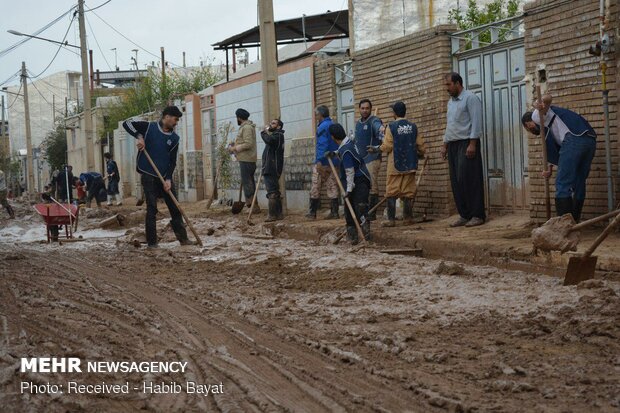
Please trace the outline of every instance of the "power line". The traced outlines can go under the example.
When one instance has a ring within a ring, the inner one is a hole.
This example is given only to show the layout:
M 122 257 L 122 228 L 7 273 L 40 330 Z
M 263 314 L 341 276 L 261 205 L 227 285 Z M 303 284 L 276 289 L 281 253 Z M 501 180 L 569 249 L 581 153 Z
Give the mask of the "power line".
M 7 112 L 15 103 L 18 99 L 24 83 L 20 82 L 20 86 L 18 92 L 17 92 L 14 100 L 12 104 L 11 102 L 7 108 Z
M 85 19 L 87 23 L 91 33 L 102 56 L 109 70 L 112 71 L 112 69 L 105 56 L 96 37 L 91 25 L 87 17 L 85 15 Z
M 4 82 L 0 83 L 0 87 L 1 86 L 9 82 L 18 75 L 19 75 L 21 71 L 17 71 L 7 79 Z
M 152 56 L 158 59 L 162 58 L 161 57 L 149 51 L 136 43 L 120 32 L 115 28 L 112 26 L 97 14 L 98 13 L 93 12 L 93 14 L 97 17 L 105 24 L 113 30 L 122 37 L 143 51 Z M 183 66 L 177 64 L 170 61 L 167 62 L 171 64 L 178 67 L 182 67 Z
M 95 10 L 106 5 L 106 4 L 110 3 L 111 0 L 107 0 L 107 1 L 91 9 L 86 9 L 86 12 L 94 11 Z
M 55 105 L 49 102 L 47 99 L 38 88 L 34 82 L 31 82 L 31 84 L 41 97 L 53 110 L 54 111 L 61 114 L 61 115 L 65 113 L 60 110 L 56 110 Z
M 33 36 L 37 36 L 58 22 L 67 15 L 73 11 L 76 6 L 73 7 L 44 26 L 33 33 Z M 0 52 L 0 57 L 3 57 L 10 52 L 23 44 L 28 41 L 32 39 L 32 37 L 28 37 L 25 39 L 21 40 L 5 49 Z
M 56 51 L 56 52 L 52 59 L 49 63 L 45 68 L 45 69 L 35 76 L 32 76 L 31 79 L 35 79 L 39 77 L 48 70 L 56 58 L 58 56 L 59 52 L 63 46 L 61 44 Z M 62 40 L 61 43 L 65 42 L 66 39 L 70 29 L 75 19 L 76 13 L 74 13 L 68 27 Z

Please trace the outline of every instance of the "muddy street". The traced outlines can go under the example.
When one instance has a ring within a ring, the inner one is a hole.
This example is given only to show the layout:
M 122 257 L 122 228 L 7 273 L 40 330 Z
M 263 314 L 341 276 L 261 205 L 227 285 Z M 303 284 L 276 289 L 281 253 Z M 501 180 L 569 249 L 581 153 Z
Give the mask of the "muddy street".
M 60 245 L 41 243 L 41 223 L 24 218 L 4 227 L 0 233 L 0 314 L 2 329 L 0 352 L 0 400 L 4 411 L 139 411 L 264 411 L 507 412 L 528 411 L 561 412 L 620 411 L 620 282 L 607 278 L 591 280 L 574 287 L 561 287 L 561 278 L 485 265 L 470 265 L 442 259 L 382 254 L 380 244 L 361 249 L 317 242 L 319 237 L 299 237 L 288 222 L 249 226 L 230 214 L 216 213 L 209 218 L 195 214 L 194 223 L 205 245 L 180 247 L 169 229 L 158 251 L 135 247 L 132 242 L 141 228 L 83 231 L 84 241 Z M 185 372 L 96 372 L 66 373 L 22 372 L 20 362 L 23 357 L 76 357 L 83 361 L 188 362 Z M 67 382 L 83 384 L 129 384 L 130 392 L 114 394 L 68 392 Z M 23 384 L 66 384 L 61 393 L 23 391 Z M 176 393 L 173 386 L 161 394 L 143 389 L 143 383 L 179 383 L 183 388 Z M 186 382 L 213 386 L 208 394 L 200 394 Z

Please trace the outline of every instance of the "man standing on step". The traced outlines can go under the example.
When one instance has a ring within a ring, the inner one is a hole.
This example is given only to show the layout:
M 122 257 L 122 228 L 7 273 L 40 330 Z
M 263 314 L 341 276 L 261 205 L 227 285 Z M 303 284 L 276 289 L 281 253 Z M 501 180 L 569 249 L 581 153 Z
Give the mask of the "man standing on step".
M 240 108 L 235 111 L 239 128 L 237 136 L 233 145 L 229 146 L 229 152 L 235 155 L 239 163 L 241 180 L 247 208 L 251 207 L 254 194 L 257 189 L 254 176 L 256 169 L 257 154 L 256 139 L 256 127 L 254 123 L 249 120 L 250 114 L 247 110 Z M 260 209 L 257 201 L 254 206 L 253 213 L 259 213 Z
M 554 106 L 550 106 L 551 97 L 547 95 L 543 99 L 543 103 L 535 102 L 533 112 L 526 112 L 522 117 L 522 123 L 525 129 L 538 136 L 540 132 L 540 109 L 545 113 L 544 120 L 546 134 L 545 143 L 547 148 L 548 168 L 543 173 L 543 177 L 547 178 L 551 176 L 553 169 L 553 165 L 557 165 L 558 169 L 555 184 L 556 190 L 555 203 L 558 216 L 570 213 L 576 222 L 579 222 L 586 195 L 586 182 L 596 150 L 596 133 L 587 120 L 580 115 L 567 109 Z
M 315 114 L 317 121 L 315 155 L 315 159 L 312 171 L 312 185 L 310 193 L 310 202 L 309 211 L 305 217 L 309 219 L 316 219 L 316 215 L 320 205 L 320 195 L 322 186 L 325 185 L 328 198 L 330 198 L 330 213 L 327 219 L 339 219 L 338 208 L 339 208 L 338 191 L 338 187 L 327 160 L 324 153 L 336 151 L 339 147 L 332 139 L 328 128 L 333 124 L 329 111 L 326 106 L 322 105 L 315 108 Z M 335 166 L 338 166 L 338 160 L 334 158 Z
M 450 97 L 447 107 L 447 122 L 444 137 L 444 143 L 441 149 L 441 157 L 448 160 L 451 185 L 455 202 L 460 218 L 449 226 L 456 227 L 462 226 L 472 227 L 484 224 L 486 219 L 484 200 L 484 182 L 481 150 L 482 126 L 482 107 L 480 99 L 474 94 L 463 87 L 463 79 L 458 73 L 452 72 L 445 76 L 445 86 Z
M 377 117 L 372 115 L 372 102 L 368 99 L 362 99 L 359 103 L 360 118 L 356 124 L 355 131 L 355 146 L 359 154 L 364 160 L 371 177 L 371 183 L 369 199 L 369 208 L 371 209 L 379 202 L 378 179 L 382 161 L 381 152 L 368 152 L 367 148 L 370 146 L 375 147 L 380 146 L 383 138 L 382 127 L 382 121 Z M 376 212 L 374 211 L 368 216 L 371 221 L 376 219 Z
M 279 119 L 273 119 L 265 128 L 261 133 L 261 137 L 265 143 L 265 147 L 262 156 L 262 170 L 265 188 L 267 193 L 268 203 L 268 216 L 265 222 L 270 222 L 284 219 L 283 215 L 281 195 L 279 184 L 279 180 L 283 170 L 284 156 L 284 147 L 285 141 L 284 137 L 283 122 Z
M 396 199 L 400 197 L 403 201 L 403 220 L 406 226 L 413 223 L 413 201 L 415 189 L 415 177 L 418 166 L 418 159 L 424 156 L 425 150 L 424 142 L 419 135 L 416 124 L 405 119 L 406 111 L 406 105 L 400 100 L 391 106 L 395 120 L 386 128 L 385 137 L 380 147 L 370 146 L 366 149 L 371 153 L 383 152 L 388 154 L 387 177 L 386 193 L 388 221 L 382 225 L 392 228 L 395 224 Z
M 118 206 L 122 205 L 122 200 L 119 193 L 119 186 L 120 176 L 117 164 L 112 158 L 111 153 L 107 152 L 103 154 L 106 161 L 106 169 L 108 185 L 107 192 L 107 205 L 110 206 L 115 199 L 117 207 Z
M 355 144 L 346 136 L 346 132 L 340 124 L 335 123 L 329 126 L 329 131 L 332 139 L 338 146 L 337 151 L 328 151 L 325 156 L 333 159 L 339 159 L 340 178 L 342 185 L 346 192 L 344 195 L 349 201 L 355 214 L 355 218 L 350 212 L 345 204 L 345 215 L 347 235 L 353 246 L 359 242 L 357 230 L 354 219 L 358 220 L 366 240 L 370 240 L 370 222 L 368 219 L 368 201 L 370 186 L 370 176 L 363 159 L 359 154 L 355 148 Z
M 171 216 L 171 225 L 176 237 L 182 245 L 192 245 L 193 241 L 189 240 L 183 222 L 181 213 L 167 192 L 169 191 L 176 196 L 176 190 L 172 178 L 174 170 L 176 166 L 179 138 L 174 129 L 183 113 L 175 106 L 168 106 L 163 111 L 160 120 L 156 122 L 136 121 L 127 121 L 123 122 L 124 129 L 137 140 L 138 153 L 136 166 L 137 172 L 141 174 L 141 181 L 147 206 L 147 212 L 145 220 L 146 237 L 149 248 L 158 248 L 158 241 L 156 225 L 157 199 L 163 197 Z M 157 174 L 142 151 L 146 150 L 166 182 L 162 183 Z

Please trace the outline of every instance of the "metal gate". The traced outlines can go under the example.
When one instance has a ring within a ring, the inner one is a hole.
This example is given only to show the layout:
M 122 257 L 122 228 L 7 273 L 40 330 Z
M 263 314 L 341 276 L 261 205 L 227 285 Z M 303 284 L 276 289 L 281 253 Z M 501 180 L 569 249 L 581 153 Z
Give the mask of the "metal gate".
M 483 26 L 463 32 L 455 33 L 452 40 L 455 71 L 459 72 L 463 78 L 465 87 L 481 98 L 483 106 L 484 135 L 482 141 L 482 149 L 486 187 L 486 199 L 489 209 L 527 209 L 529 204 L 528 152 L 527 138 L 520 123 L 521 114 L 526 110 L 525 57 L 522 33 L 522 18 L 518 17 Z

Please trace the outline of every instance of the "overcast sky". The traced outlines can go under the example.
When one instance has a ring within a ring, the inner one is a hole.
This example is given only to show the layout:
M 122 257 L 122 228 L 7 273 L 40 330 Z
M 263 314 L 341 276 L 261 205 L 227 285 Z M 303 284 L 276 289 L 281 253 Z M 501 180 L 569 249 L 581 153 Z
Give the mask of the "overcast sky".
M 257 0 L 112 0 L 102 7 L 86 13 L 89 50 L 93 49 L 95 69 L 108 70 L 115 66 L 115 53 L 109 49 L 117 48 L 118 64 L 121 70 L 130 68 L 132 49 L 146 49 L 138 51 L 138 61 L 140 68 L 154 60 L 158 60 L 160 46 L 165 46 L 166 60 L 182 65 L 182 52 L 186 51 L 186 65 L 199 65 L 201 59 L 213 57 L 216 63 L 226 59 L 223 51 L 213 51 L 211 45 L 257 25 Z M 64 13 L 76 4 L 77 0 L 16 0 L 4 5 L 0 25 L 0 51 L 25 38 L 6 33 L 8 29 L 31 34 Z M 50 63 L 58 47 L 50 42 L 32 39 L 0 58 L 0 84 L 21 69 L 21 62 L 25 61 L 30 72 L 37 75 Z M 273 0 L 275 19 L 278 20 L 322 13 L 347 8 L 347 0 Z M 79 56 L 63 47 L 45 75 L 65 70 L 81 70 Z M 72 19 L 70 14 L 38 36 L 61 41 Z M 67 37 L 68 42 L 79 46 L 77 17 Z M 86 8 L 95 8 L 107 0 L 91 0 L 86 2 Z M 103 22 L 105 21 L 140 47 L 132 44 Z M 19 83 L 18 77 L 1 86 L 15 85 Z M 255 51 L 250 51 L 250 60 L 255 60 Z

